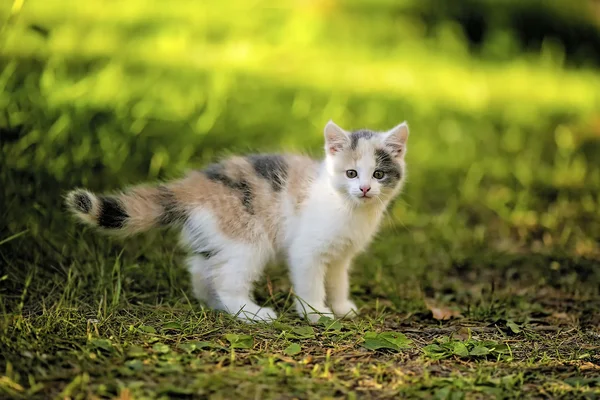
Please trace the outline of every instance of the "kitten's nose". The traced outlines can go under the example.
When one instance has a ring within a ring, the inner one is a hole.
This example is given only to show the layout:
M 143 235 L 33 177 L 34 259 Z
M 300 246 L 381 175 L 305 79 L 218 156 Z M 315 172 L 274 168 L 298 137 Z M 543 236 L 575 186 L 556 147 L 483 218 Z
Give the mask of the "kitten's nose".
M 364 196 L 366 196 L 367 192 L 369 192 L 371 188 L 370 186 L 360 186 L 360 190 L 361 190 Z

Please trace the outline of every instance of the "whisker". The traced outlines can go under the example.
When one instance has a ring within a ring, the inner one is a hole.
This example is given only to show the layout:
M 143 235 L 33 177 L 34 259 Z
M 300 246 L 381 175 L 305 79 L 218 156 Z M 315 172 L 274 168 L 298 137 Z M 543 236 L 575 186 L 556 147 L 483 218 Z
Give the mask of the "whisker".
M 395 234 L 398 234 L 397 225 L 398 223 L 401 224 L 404 229 L 408 232 L 410 232 L 410 230 L 401 220 L 399 221 L 395 219 L 393 215 L 388 209 L 385 205 L 383 201 L 379 196 L 375 196 L 382 204 L 385 208 L 384 209 L 384 215 L 391 221 L 392 229 L 393 229 Z

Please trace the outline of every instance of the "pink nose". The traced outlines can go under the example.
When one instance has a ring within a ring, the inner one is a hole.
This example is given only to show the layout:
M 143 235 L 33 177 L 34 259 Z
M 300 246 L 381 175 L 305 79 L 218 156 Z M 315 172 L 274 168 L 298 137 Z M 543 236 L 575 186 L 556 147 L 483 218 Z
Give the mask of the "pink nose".
M 361 186 L 360 189 L 362 192 L 365 197 L 368 191 L 369 192 L 371 188 L 370 186 Z

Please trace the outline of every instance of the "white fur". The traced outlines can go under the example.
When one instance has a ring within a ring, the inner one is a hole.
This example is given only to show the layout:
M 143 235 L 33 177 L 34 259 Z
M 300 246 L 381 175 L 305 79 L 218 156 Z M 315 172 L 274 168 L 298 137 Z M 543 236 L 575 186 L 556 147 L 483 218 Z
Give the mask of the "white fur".
M 287 198 L 281 205 L 282 217 L 277 230 L 281 234 L 273 243 L 257 224 L 251 227 L 254 239 L 253 243 L 244 243 L 230 239 L 221 233 L 214 216 L 207 209 L 197 209 L 183 227 L 182 241 L 195 252 L 218 249 L 216 253 L 207 259 L 198 255 L 191 256 L 188 261 L 195 295 L 213 308 L 236 314 L 244 320 L 271 320 L 277 317 L 273 309 L 260 307 L 251 298 L 252 285 L 261 275 L 265 266 L 279 254 L 283 254 L 289 266 L 291 278 L 296 297 L 296 311 L 314 323 L 320 318 L 320 314 L 339 317 L 351 317 L 357 313 L 357 308 L 350 298 L 348 275 L 353 257 L 365 249 L 376 232 L 388 202 L 401 191 L 402 181 L 394 188 L 385 187 L 372 176 L 375 168 L 374 149 L 386 146 L 386 141 L 392 140 L 394 145 L 403 147 L 397 161 L 404 167 L 404 149 L 408 132 L 405 123 L 370 140 L 359 140 L 356 151 L 351 153 L 340 150 L 348 143 L 349 134 L 330 121 L 325 129 L 327 155 L 302 207 L 298 211 L 293 205 L 293 199 Z M 362 185 L 369 185 L 371 198 L 360 198 Z M 359 175 L 351 180 L 344 175 L 347 169 L 356 169 Z
M 256 243 L 250 244 L 231 240 L 221 233 L 213 215 L 208 210 L 198 209 L 193 213 L 184 226 L 182 233 L 182 242 L 194 251 L 199 252 L 209 249 L 217 252 L 211 257 L 207 259 L 199 255 L 191 256 L 188 260 L 188 267 L 192 276 L 192 283 L 195 296 L 205 302 L 209 307 L 235 314 L 246 320 L 271 320 L 277 316 L 272 309 L 259 307 L 250 297 L 253 283 L 259 278 L 265 265 L 274 255 L 273 249 L 266 239 L 266 235 L 260 236 Z

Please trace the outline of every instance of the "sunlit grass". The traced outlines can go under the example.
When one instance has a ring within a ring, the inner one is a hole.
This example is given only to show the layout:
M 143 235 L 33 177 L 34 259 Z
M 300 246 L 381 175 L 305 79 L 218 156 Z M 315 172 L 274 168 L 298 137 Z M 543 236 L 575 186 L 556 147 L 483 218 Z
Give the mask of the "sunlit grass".
M 172 119 L 188 118 L 194 109 L 193 103 L 186 105 L 175 100 L 190 98 L 189 88 L 205 86 L 205 81 L 196 79 L 197 74 L 247 75 L 279 81 L 285 85 L 299 85 L 329 92 L 384 95 L 408 99 L 421 112 L 442 108 L 477 114 L 486 113 L 490 107 L 502 108 L 516 123 L 527 123 L 531 113 L 558 111 L 588 116 L 600 107 L 600 74 L 590 71 L 569 71 L 560 66 L 560 54 L 546 53 L 536 58 L 522 56 L 502 65 L 469 59 L 455 51 L 450 56 L 437 46 L 419 47 L 415 37 L 398 41 L 385 52 L 374 52 L 368 42 L 352 40 L 350 32 L 341 34 L 334 43 L 327 35 L 332 29 L 327 25 L 333 11 L 318 13 L 291 6 L 272 7 L 232 3 L 224 8 L 215 4 L 183 2 L 177 4 L 139 1 L 122 8 L 105 7 L 95 2 L 76 4 L 66 8 L 63 16 L 52 2 L 31 2 L 14 23 L 3 43 L 3 54 L 9 57 L 42 57 L 50 60 L 44 94 L 51 104 L 59 105 L 87 101 L 90 106 L 110 107 L 116 103 L 131 101 L 136 86 L 142 88 L 146 102 L 153 103 Z M 95 62 L 99 64 L 83 79 L 73 80 L 56 73 L 67 59 L 69 63 Z M 44 37 L 26 27 L 34 23 L 49 29 L 49 37 Z M 186 79 L 166 79 L 161 73 L 166 70 L 183 72 Z M 165 95 L 174 100 L 170 107 L 160 104 Z M 141 22 L 151 24 L 146 28 L 137 27 Z M 270 16 L 273 20 L 268 23 L 260 20 Z M 399 40 L 404 30 L 400 25 L 398 36 Z M 235 84 L 226 90 L 235 92 Z M 134 90 L 120 90 L 127 85 Z

